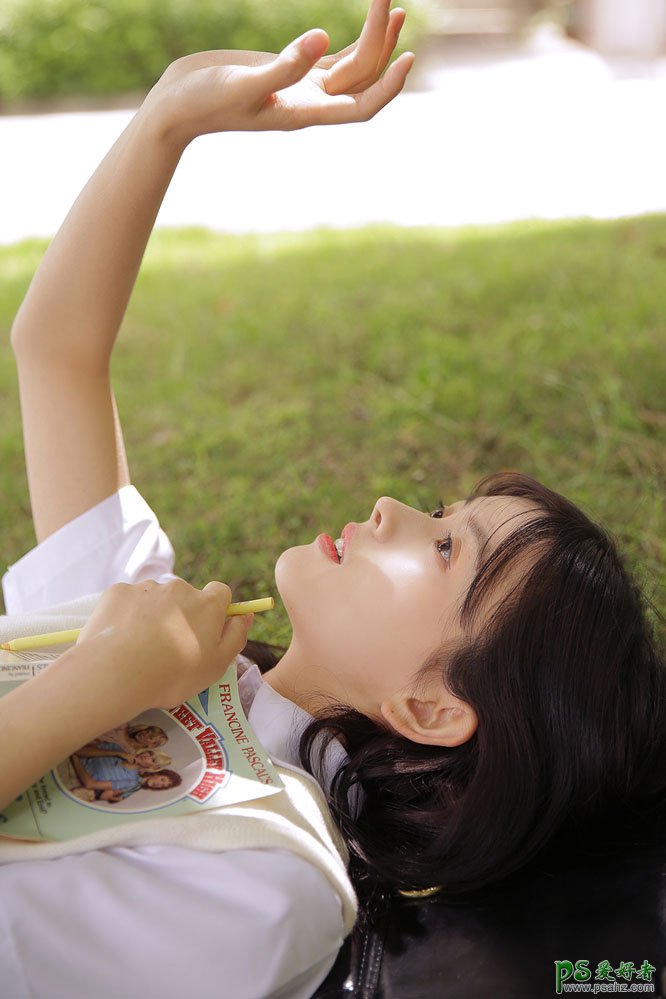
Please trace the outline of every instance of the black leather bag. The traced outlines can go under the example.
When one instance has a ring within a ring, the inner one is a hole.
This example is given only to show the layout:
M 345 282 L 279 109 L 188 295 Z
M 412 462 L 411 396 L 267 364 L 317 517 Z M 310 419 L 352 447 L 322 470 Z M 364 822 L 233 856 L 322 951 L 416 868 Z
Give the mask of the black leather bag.
M 537 868 L 501 888 L 467 904 L 445 904 L 431 900 L 395 900 L 373 931 L 348 937 L 329 976 L 315 993 L 316 999 L 506 999 L 548 999 L 556 995 L 557 961 L 561 983 L 590 984 L 589 995 L 597 983 L 651 984 L 655 991 L 633 993 L 664 998 L 666 994 L 666 847 L 639 849 L 614 859 L 589 860 L 562 868 Z M 654 969 L 648 979 L 644 961 Z M 636 977 L 642 967 L 644 977 Z

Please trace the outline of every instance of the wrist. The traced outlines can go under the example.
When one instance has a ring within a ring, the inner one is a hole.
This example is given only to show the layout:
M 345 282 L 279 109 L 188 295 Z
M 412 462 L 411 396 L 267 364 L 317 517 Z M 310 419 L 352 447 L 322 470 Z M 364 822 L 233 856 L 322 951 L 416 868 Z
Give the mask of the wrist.
M 147 94 L 135 117 L 138 126 L 143 130 L 150 141 L 180 157 L 190 143 L 198 135 L 189 123 L 182 123 L 176 114 L 174 96 L 169 86 L 165 84 L 164 75 Z
M 68 672 L 68 683 L 78 687 L 78 696 L 81 703 L 87 702 L 89 712 L 96 720 L 95 731 L 91 732 L 90 739 L 96 738 L 103 732 L 123 724 L 143 711 L 153 706 L 140 676 L 141 671 L 132 667 L 128 669 L 128 655 L 126 642 L 118 641 L 116 635 L 101 633 L 76 645 L 50 667 L 61 665 Z
M 54 683 L 58 682 L 59 689 L 68 689 L 80 712 L 88 717 L 90 734 L 86 736 L 85 742 L 98 737 L 100 733 L 123 723 L 148 707 L 129 683 L 122 668 L 125 658 L 108 636 L 101 635 L 74 646 L 61 656 L 43 672 L 52 674 Z

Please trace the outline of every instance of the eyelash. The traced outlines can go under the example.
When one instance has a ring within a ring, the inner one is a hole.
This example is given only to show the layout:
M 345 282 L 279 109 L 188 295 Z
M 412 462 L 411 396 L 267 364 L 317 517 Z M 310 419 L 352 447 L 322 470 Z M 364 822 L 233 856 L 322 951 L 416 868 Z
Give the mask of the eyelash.
M 448 545 L 448 552 L 446 562 L 450 565 L 452 553 L 452 535 L 450 531 L 446 537 L 435 541 L 434 544 L 436 550 L 439 554 L 443 554 L 444 547 Z M 445 511 L 445 507 L 442 501 L 439 499 L 437 508 L 430 514 L 431 517 L 436 518 L 440 518 L 444 516 Z

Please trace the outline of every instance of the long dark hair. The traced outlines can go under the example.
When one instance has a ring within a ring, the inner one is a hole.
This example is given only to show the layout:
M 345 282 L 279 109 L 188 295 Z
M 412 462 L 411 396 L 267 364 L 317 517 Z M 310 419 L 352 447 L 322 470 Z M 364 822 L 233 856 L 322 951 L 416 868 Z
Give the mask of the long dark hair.
M 471 496 L 520 496 L 534 503 L 534 513 L 485 558 L 463 602 L 460 619 L 468 638 L 455 652 L 435 650 L 418 674 L 420 680 L 436 671 L 447 688 L 477 711 L 478 729 L 465 744 L 449 748 L 414 743 L 344 704 L 321 710 L 302 735 L 299 749 L 304 768 L 317 776 L 324 744 L 337 736 L 350 756 L 333 780 L 328 803 L 351 851 L 351 873 L 362 904 L 391 893 L 440 886 L 439 897 L 447 901 L 460 899 L 496 884 L 552 850 L 595 849 L 662 830 L 666 799 L 666 667 L 650 621 L 652 608 L 629 573 L 610 536 L 569 501 L 529 477 L 516 473 L 497 473 L 481 481 Z M 500 580 L 514 580 L 512 589 L 480 629 L 481 613 Z M 347 798 L 355 783 L 366 793 L 359 816 L 352 815 Z

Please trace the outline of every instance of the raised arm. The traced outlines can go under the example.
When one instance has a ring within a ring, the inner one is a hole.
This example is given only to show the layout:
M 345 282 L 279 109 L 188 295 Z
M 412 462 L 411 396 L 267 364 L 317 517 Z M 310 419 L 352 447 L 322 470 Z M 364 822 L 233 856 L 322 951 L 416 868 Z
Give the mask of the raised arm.
M 36 537 L 38 542 L 130 481 L 119 417 L 111 386 L 108 362 L 155 218 L 181 153 L 160 141 L 156 120 L 140 113 L 135 116 L 86 185 L 43 258 L 13 324 L 11 340 L 17 363 L 27 475 Z
M 43 258 L 13 324 L 11 340 L 18 367 L 27 472 L 35 530 L 39 541 L 130 481 L 118 416 L 109 379 L 109 360 L 159 207 L 184 149 L 198 135 L 217 131 L 295 129 L 311 125 L 368 120 L 401 90 L 414 57 L 405 53 L 381 76 L 395 46 L 405 16 L 402 10 L 389 11 L 391 0 L 373 0 L 359 41 L 335 56 L 323 57 L 329 42 L 325 32 L 314 28 L 279 54 L 217 50 L 186 56 L 170 65 L 82 191 Z

